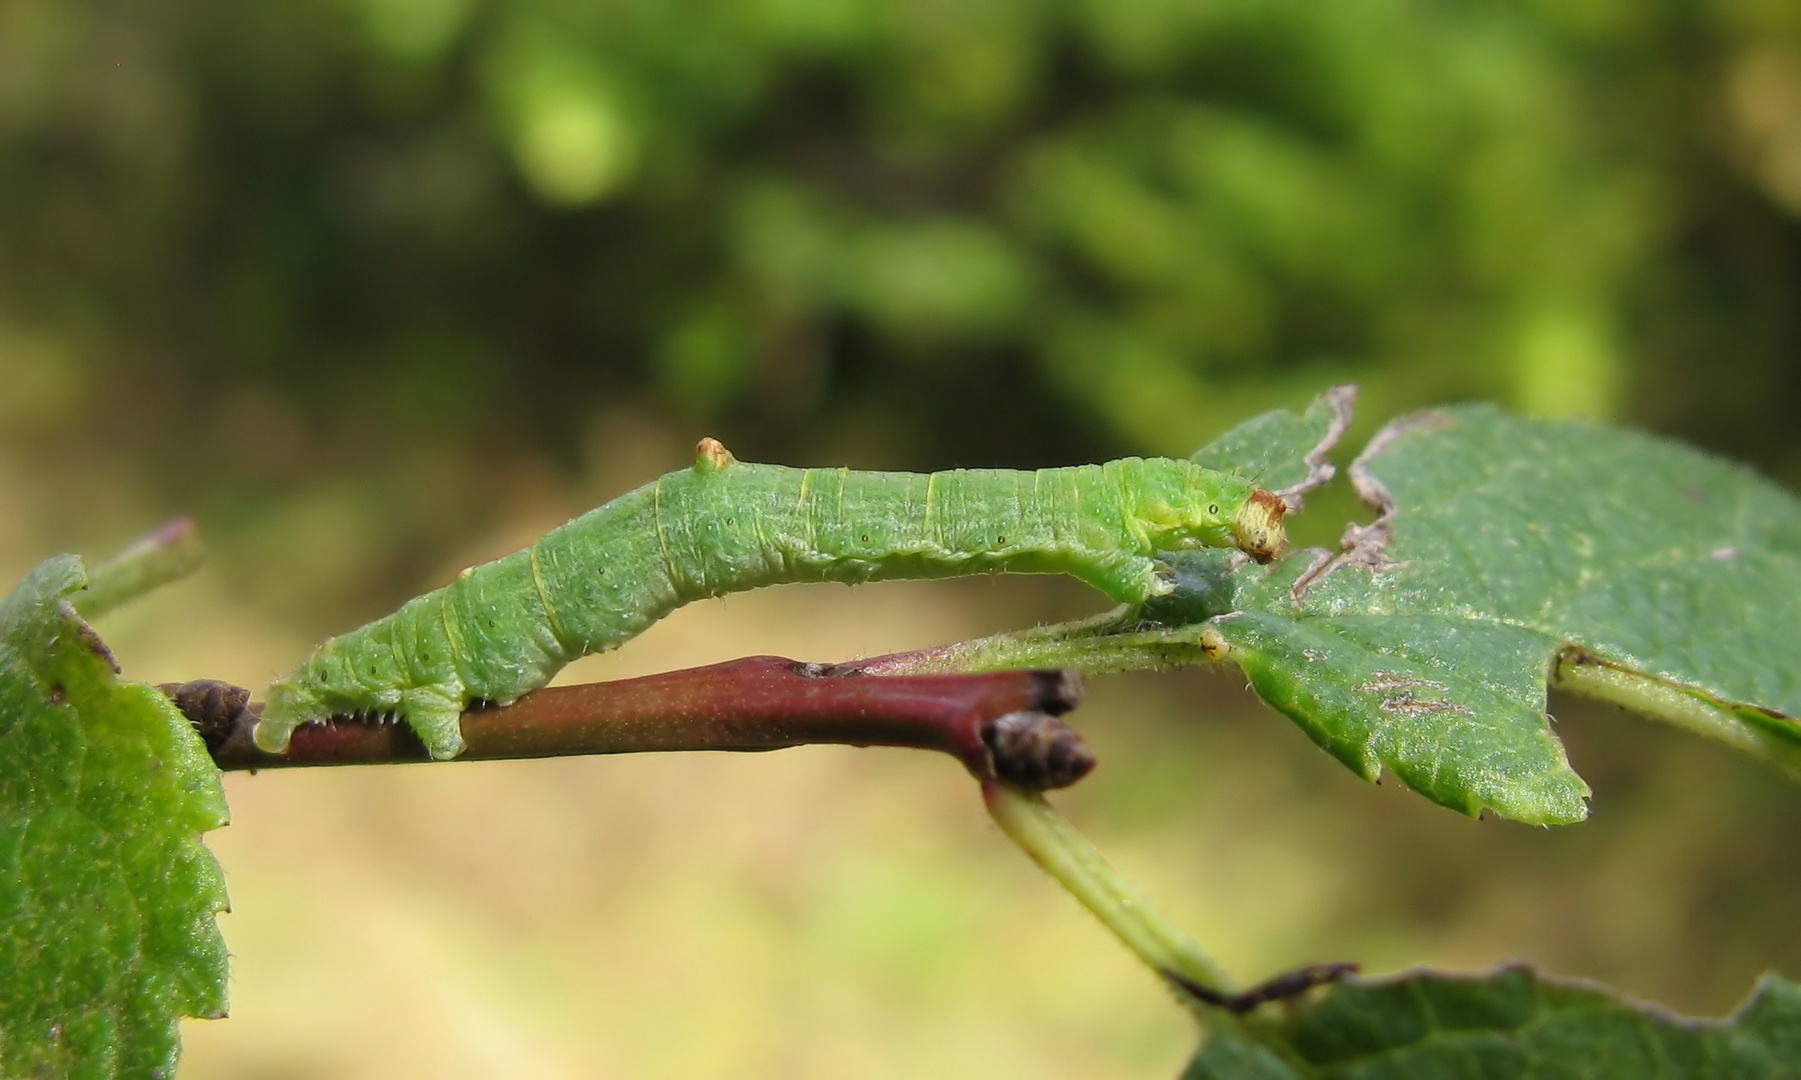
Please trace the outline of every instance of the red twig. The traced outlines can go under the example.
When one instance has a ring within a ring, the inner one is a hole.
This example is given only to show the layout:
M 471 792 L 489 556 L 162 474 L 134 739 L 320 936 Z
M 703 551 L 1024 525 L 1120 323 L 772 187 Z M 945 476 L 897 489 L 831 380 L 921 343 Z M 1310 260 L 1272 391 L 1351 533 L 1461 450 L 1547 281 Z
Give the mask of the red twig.
M 812 743 L 897 746 L 940 750 L 956 756 L 980 779 L 1004 778 L 1031 788 L 1061 787 L 1085 775 L 1094 761 L 1075 733 L 1053 717 L 1073 707 L 1081 693 L 1079 675 L 1060 670 L 1018 670 L 968 674 L 868 676 L 855 665 L 827 666 L 765 656 L 626 680 L 538 690 L 505 707 L 473 707 L 461 717 L 467 749 L 458 761 L 606 753 L 685 750 L 761 751 Z M 342 718 L 296 729 L 287 753 L 275 755 L 258 750 L 248 736 L 258 714 L 246 691 L 220 683 L 200 682 L 164 687 L 201 730 L 221 769 L 258 769 L 309 765 L 386 763 L 428 760 L 423 747 L 405 724 Z

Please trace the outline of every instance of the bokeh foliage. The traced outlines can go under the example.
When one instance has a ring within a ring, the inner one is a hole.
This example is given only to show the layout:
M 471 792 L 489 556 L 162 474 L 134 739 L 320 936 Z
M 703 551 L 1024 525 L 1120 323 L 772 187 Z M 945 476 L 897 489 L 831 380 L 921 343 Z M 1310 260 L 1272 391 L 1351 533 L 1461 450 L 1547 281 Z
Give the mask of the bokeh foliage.
M 1635 418 L 1792 473 L 1796 461 L 1776 433 L 1799 393 L 1801 207 L 1801 14 L 1786 0 L 1474 4 L 1397 0 L 1323 7 L 1305 0 L 984 0 L 980 3 L 720 0 L 321 0 L 274 5 L 177 0 L 141 5 L 15 0 L 0 9 L 0 375 L 10 387 L 0 424 L 133 412 L 139 438 L 171 454 L 170 420 L 240 414 L 273 397 L 300 428 L 382 449 L 466 423 L 568 452 L 600 409 L 648 409 L 747 443 L 761 460 L 801 454 L 833 423 L 881 445 L 880 464 L 1044 464 L 1124 450 L 1185 452 L 1234 420 L 1341 380 L 1363 384 L 1366 415 L 1475 396 L 1534 412 Z M 259 465 L 244 433 L 224 424 L 209 449 Z
M 720 436 L 748 459 L 873 467 L 1059 464 L 1143 450 L 1180 452 L 1270 406 L 1297 406 L 1330 382 L 1357 381 L 1372 424 L 1427 403 L 1476 396 L 1555 415 L 1570 410 L 1631 420 L 1801 479 L 1801 454 L 1787 435 L 1801 393 L 1801 9 L 1788 0 L 1526 0 L 1523 4 L 1305 0 L 6 0 L 0 4 L 0 554 L 20 574 L 48 550 L 104 550 L 176 512 L 195 512 L 218 552 L 215 594 L 164 608 L 153 629 L 120 630 L 121 659 L 146 678 L 144 651 L 199 625 L 225 647 L 169 659 L 159 676 L 275 675 L 319 637 L 437 583 L 633 483 L 679 465 L 700 434 Z M 334 972 L 373 955 L 415 981 L 384 983 L 333 1021 L 372 1033 L 323 1072 L 341 1074 L 375 1047 L 415 1056 L 428 1039 L 394 1039 L 395 1014 L 445 1012 L 416 986 L 441 986 L 446 962 L 405 952 L 421 896 L 470 899 L 442 927 L 505 960 L 458 970 L 472 987 L 512 986 L 521 904 L 511 887 L 555 865 L 590 875 L 557 894 L 568 918 L 531 938 L 554 976 L 594 982 L 614 1004 L 568 1022 L 584 1033 L 605 1017 L 609 1044 L 732 1056 L 810 1043 L 779 1024 L 835 1032 L 899 1075 L 958 1059 L 992 1076 L 969 1046 L 996 1046 L 993 971 L 1038 970 L 933 948 L 947 925 L 1018 926 L 999 896 L 1062 913 L 1065 901 L 1024 870 L 1014 885 L 982 834 L 948 857 L 936 845 L 965 822 L 963 778 L 888 759 L 567 762 L 546 818 L 497 824 L 500 809 L 547 800 L 544 768 L 479 774 L 489 787 L 452 788 L 453 777 L 341 776 L 307 791 L 247 785 L 232 795 L 241 823 L 212 841 L 228 847 L 241 913 L 228 931 L 241 955 L 288 953 L 333 974 L 332 991 L 245 962 L 239 1018 L 211 1035 L 264 1039 L 249 1014 L 257 1000 L 278 1000 L 293 1054 L 326 1053 L 309 1007 L 346 992 Z M 1466 968 L 1524 952 L 1696 1011 L 1726 1009 L 1752 973 L 1801 955 L 1793 934 L 1793 787 L 1689 738 L 1602 711 L 1552 705 L 1596 791 L 1596 818 L 1557 832 L 1482 826 L 1371 788 L 1233 694 L 1239 679 L 1152 681 L 1091 730 L 1111 773 L 1071 795 L 1102 828 L 1104 847 L 1142 846 L 1157 897 L 1202 896 L 1186 916 L 1246 972 L 1355 954 L 1377 970 L 1423 959 Z M 898 621 L 861 593 L 830 635 L 787 640 L 774 616 L 733 638 L 713 628 L 688 635 L 732 645 L 711 656 L 635 654 L 631 672 L 781 649 L 835 660 L 859 649 L 904 647 L 1000 628 L 921 622 L 909 638 L 865 646 L 850 631 Z M 900 794 L 865 811 L 868 824 L 776 843 L 782 874 L 765 871 L 768 845 L 702 841 L 798 817 L 841 823 L 845 795 L 887 782 Z M 1139 1032 L 1129 1011 L 1068 1013 L 1008 1046 L 1048 1046 L 1070 1075 L 1101 1076 L 1069 1032 Z M 982 1034 L 910 1057 L 857 1035 L 895 1017 L 981 1016 Z M 862 997 L 799 976 L 772 989 L 769 971 L 816 953 L 819 971 L 843 972 L 848 948 L 891 994 Z M 612 965 L 650 915 L 678 942 L 644 969 L 666 981 L 620 978 Z M 1076 960 L 1033 941 L 1019 954 L 1098 987 L 1110 944 Z M 844 856 L 941 809 L 915 842 L 924 857 Z M 471 850 L 418 823 L 454 811 L 498 839 Z M 896 967 L 953 972 L 964 997 L 916 992 Z M 709 1041 L 670 1038 L 641 1018 L 648 999 Z M 306 917 L 367 929 L 328 956 Z M 1349 509 L 1314 502 L 1307 517 L 1335 532 Z M 571 946 L 575 933 L 616 934 L 608 949 Z M 372 887 L 368 866 L 413 868 Z

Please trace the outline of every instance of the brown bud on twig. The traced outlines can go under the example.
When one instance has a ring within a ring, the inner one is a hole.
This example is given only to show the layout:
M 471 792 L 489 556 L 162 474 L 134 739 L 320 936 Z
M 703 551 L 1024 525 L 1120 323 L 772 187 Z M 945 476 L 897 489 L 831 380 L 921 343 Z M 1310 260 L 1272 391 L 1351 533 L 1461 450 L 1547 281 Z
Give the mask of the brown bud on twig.
M 1060 721 L 1042 712 L 1018 711 L 984 722 L 980 729 L 983 742 L 989 751 L 995 774 L 1001 779 L 1018 786 L 1036 790 L 1059 788 L 1075 783 L 1093 769 L 1096 760 L 1077 733 Z
M 199 732 L 211 753 L 216 753 L 239 727 L 255 721 L 255 713 L 249 712 L 250 692 L 246 689 L 220 680 L 194 680 L 189 682 L 160 684 L 158 688 L 168 696 Z

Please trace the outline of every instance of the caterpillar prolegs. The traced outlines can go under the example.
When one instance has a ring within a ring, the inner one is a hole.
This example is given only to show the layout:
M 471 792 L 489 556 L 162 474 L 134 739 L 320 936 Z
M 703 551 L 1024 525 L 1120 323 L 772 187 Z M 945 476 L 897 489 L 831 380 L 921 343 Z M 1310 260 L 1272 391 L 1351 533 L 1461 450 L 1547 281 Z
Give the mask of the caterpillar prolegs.
M 411 724 L 435 759 L 453 758 L 463 747 L 458 717 L 474 699 L 505 703 L 548 682 L 562 666 L 583 655 L 617 647 L 687 601 L 770 584 L 809 581 L 858 582 L 1002 572 L 1067 573 L 1091 584 L 1116 601 L 1139 603 L 1173 588 L 1158 572 L 1155 552 L 1199 546 L 1236 547 L 1260 562 L 1273 558 L 1284 545 L 1283 500 L 1246 479 L 1179 460 L 1127 458 L 1101 464 L 1030 471 L 968 470 L 921 474 L 795 468 L 738 462 L 716 440 L 704 439 L 692 468 L 665 475 L 547 533 L 529 547 L 462 572 L 456 580 L 351 633 L 329 640 L 289 675 L 272 684 L 254 740 L 264 750 L 281 752 L 297 726 L 339 715 L 399 716 Z

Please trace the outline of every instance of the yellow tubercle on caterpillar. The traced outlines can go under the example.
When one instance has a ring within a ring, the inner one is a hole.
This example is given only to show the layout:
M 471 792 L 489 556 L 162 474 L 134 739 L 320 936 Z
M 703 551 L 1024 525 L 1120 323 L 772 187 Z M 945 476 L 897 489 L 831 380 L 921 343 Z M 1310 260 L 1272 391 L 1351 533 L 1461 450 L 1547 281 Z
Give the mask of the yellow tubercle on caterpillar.
M 711 473 L 721 471 L 736 460 L 729 450 L 719 441 L 711 437 L 703 437 L 696 446 L 696 456 L 694 467 L 697 473 Z

